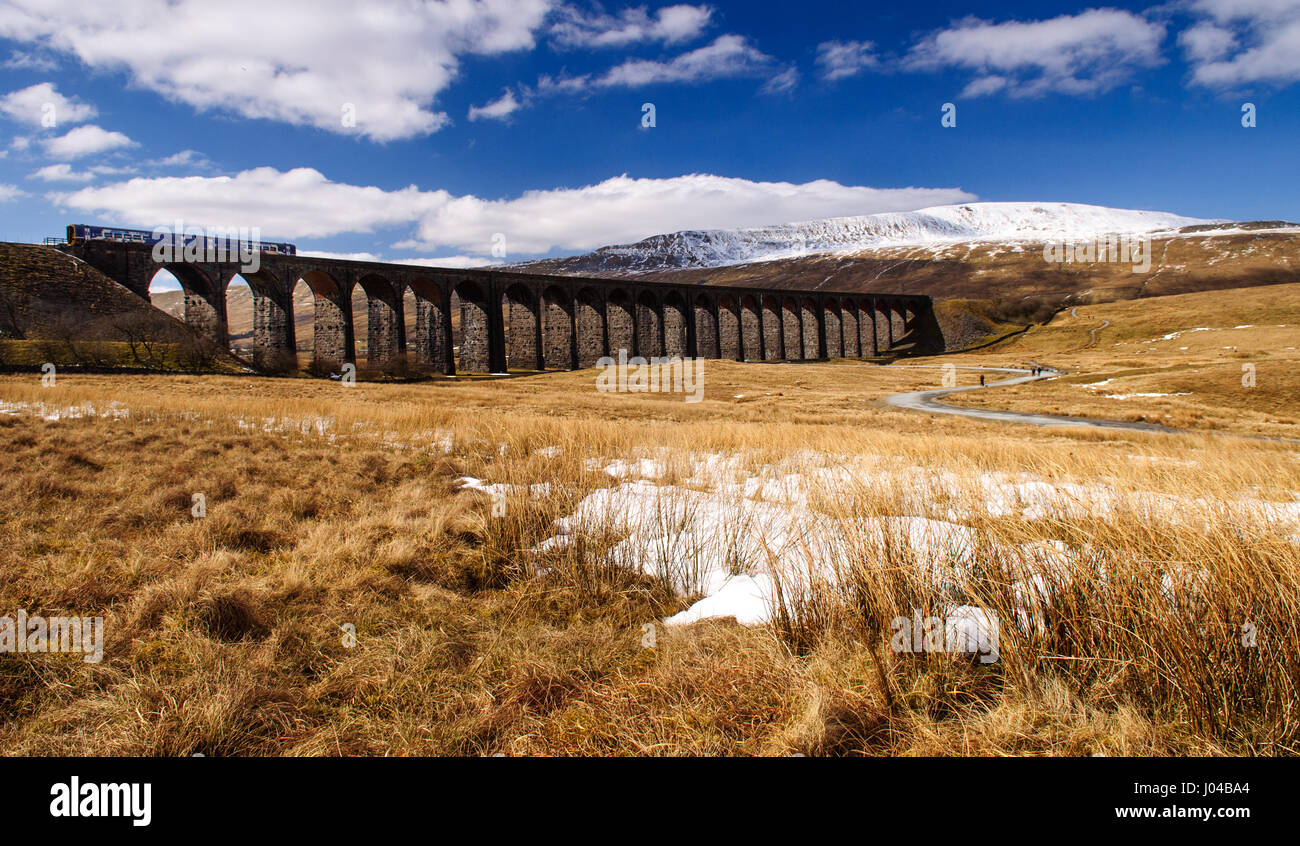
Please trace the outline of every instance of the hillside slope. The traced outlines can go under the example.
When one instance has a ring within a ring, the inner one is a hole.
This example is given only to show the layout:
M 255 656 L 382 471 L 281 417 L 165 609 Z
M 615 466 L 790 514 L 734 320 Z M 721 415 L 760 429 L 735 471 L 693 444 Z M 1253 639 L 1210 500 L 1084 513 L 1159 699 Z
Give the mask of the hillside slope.
M 30 339 L 48 337 L 71 326 L 77 327 L 77 337 L 87 340 L 121 340 L 114 326 L 126 318 L 137 319 L 161 332 L 184 328 L 182 324 L 160 311 L 108 277 L 86 264 L 49 247 L 0 242 L 0 330 L 7 338 Z
M 776 288 L 834 289 L 861 292 L 900 292 L 946 298 L 1005 300 L 1031 297 L 1088 301 L 1131 298 L 1296 282 L 1300 281 L 1300 229 L 1248 229 L 1234 224 L 1232 230 L 1192 231 L 1152 238 L 1150 271 L 1144 273 L 1118 262 L 1050 263 L 1044 260 L 1042 244 L 969 243 L 872 249 L 855 253 L 822 254 L 714 268 L 674 269 L 632 274 L 622 271 L 574 270 L 563 260 L 531 263 L 529 269 L 541 272 L 619 277 L 631 275 L 643 280 Z
M 1173 214 L 1062 203 L 975 203 L 909 212 L 827 219 L 753 229 L 687 231 L 651 237 L 635 244 L 604 247 L 583 255 L 518 263 L 507 267 L 536 272 L 707 284 L 925 294 L 938 298 L 1009 300 L 1033 297 L 1050 300 L 1093 301 L 1300 282 L 1300 225 L 1279 221 L 1233 222 L 1194 219 Z M 1149 237 L 1151 254 L 1131 261 L 1049 262 L 1044 256 L 1045 243 L 1094 243 L 1116 233 Z
M 24 366 L 51 360 L 62 365 L 235 370 L 243 367 L 242 363 L 198 336 L 179 320 L 158 309 L 87 264 L 46 246 L 0 242 L 0 361 Z
M 1220 430 L 1271 437 L 1300 438 L 1300 284 L 1174 295 L 1151 299 L 1081 306 L 1058 313 L 1050 322 L 970 355 L 970 361 L 982 364 L 1011 364 L 1032 361 L 1049 365 L 1071 374 L 1039 383 L 951 396 L 953 404 L 1007 410 L 1159 423 L 1180 428 Z
M 522 267 L 534 267 L 552 263 L 573 274 L 615 271 L 639 273 L 668 269 L 698 269 L 803 257 L 813 253 L 852 254 L 867 250 L 990 242 L 1040 244 L 1046 241 L 1092 239 L 1112 233 L 1172 232 L 1188 226 L 1215 226 L 1225 221 L 1191 218 L 1164 212 L 1132 210 L 1068 203 L 999 203 L 994 202 L 932 207 L 915 211 L 823 219 L 763 227 L 728 230 L 689 230 L 650 237 L 634 244 L 606 246 L 585 255 L 550 262 L 522 263 Z

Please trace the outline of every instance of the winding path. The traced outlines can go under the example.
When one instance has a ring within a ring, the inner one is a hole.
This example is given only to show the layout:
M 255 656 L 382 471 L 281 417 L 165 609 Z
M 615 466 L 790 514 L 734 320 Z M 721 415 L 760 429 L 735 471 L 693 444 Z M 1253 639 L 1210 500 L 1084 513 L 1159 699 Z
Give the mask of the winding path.
M 1189 431 L 1167 427 L 1157 424 L 1082 417 L 960 407 L 938 402 L 939 398 L 950 394 L 982 389 L 986 387 L 1005 387 L 1054 377 L 1061 374 L 1056 370 L 1044 368 L 1043 375 L 1035 376 L 1028 370 L 1018 368 L 962 367 L 958 369 L 1015 374 L 1019 375 L 983 386 L 979 385 L 902 393 L 888 396 L 883 400 L 889 405 L 910 410 L 1040 426 L 1062 426 L 1164 433 L 1192 433 Z M 942 369 L 942 365 L 912 365 L 912 367 L 928 369 Z
M 1089 341 L 1082 349 L 1087 349 L 1092 347 L 1096 344 L 1097 338 L 1097 333 L 1105 329 L 1111 324 L 1109 320 L 1103 318 L 1103 322 L 1100 326 L 1089 329 Z M 1070 315 L 1078 320 L 1077 306 L 1070 309 Z

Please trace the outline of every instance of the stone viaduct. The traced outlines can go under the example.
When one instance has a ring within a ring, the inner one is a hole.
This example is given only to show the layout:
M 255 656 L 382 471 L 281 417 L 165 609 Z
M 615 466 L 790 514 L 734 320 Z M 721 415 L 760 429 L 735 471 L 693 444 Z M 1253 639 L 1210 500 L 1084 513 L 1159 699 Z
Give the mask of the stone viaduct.
M 361 286 L 368 306 L 367 366 L 378 369 L 400 355 L 441 373 L 584 368 L 606 355 L 672 356 L 764 361 L 870 357 L 891 351 L 906 334 L 912 342 L 935 325 L 930 297 L 681 284 L 534 274 L 488 269 L 455 269 L 262 253 L 257 273 L 241 272 L 238 262 L 155 263 L 150 245 L 99 241 L 80 241 L 62 248 L 147 300 L 151 279 L 164 267 L 178 279 L 184 291 L 185 322 L 225 348 L 227 343 L 226 290 L 236 273 L 247 281 L 254 299 L 253 364 L 265 368 L 296 354 L 292 291 L 301 279 L 314 294 L 314 355 L 319 362 L 356 362 L 352 307 L 354 287 Z M 413 293 L 416 313 L 414 337 L 407 337 L 404 306 L 406 291 Z M 461 337 L 458 351 L 453 347 L 453 303 L 459 303 Z

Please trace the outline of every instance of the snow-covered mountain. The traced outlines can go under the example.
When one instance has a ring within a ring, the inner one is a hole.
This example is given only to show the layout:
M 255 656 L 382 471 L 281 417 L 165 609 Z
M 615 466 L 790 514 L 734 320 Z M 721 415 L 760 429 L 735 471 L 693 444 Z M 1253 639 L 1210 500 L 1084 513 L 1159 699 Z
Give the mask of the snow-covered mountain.
M 561 261 L 594 270 L 615 268 L 627 272 L 714 267 L 790 258 L 819 253 L 852 253 L 882 248 L 996 241 L 1041 243 L 1047 241 L 1093 239 L 1101 235 L 1167 232 L 1188 226 L 1223 223 L 1219 220 L 1196 219 L 1165 212 L 1130 210 L 1069 203 L 991 202 L 930 207 L 916 211 L 833 218 L 755 228 L 728 230 L 689 230 L 651 237 L 632 244 L 603 247 L 589 254 Z

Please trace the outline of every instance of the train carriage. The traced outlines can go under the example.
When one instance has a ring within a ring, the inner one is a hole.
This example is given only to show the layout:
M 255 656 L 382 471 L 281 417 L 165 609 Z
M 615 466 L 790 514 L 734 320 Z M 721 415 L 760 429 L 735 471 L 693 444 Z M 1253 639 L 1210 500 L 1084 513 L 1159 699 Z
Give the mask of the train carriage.
M 67 225 L 66 240 L 69 245 L 80 240 L 93 240 L 112 241 L 122 243 L 138 243 L 152 245 L 170 238 L 171 234 L 160 234 L 155 231 L 95 226 L 80 224 Z M 260 252 L 296 256 L 296 248 L 294 244 L 281 242 L 257 241 Z M 219 239 L 210 239 L 200 235 L 183 235 L 184 241 L 187 245 L 197 238 L 204 238 L 204 249 L 208 246 L 209 241 L 216 243 Z M 226 239 L 226 243 L 237 239 Z

